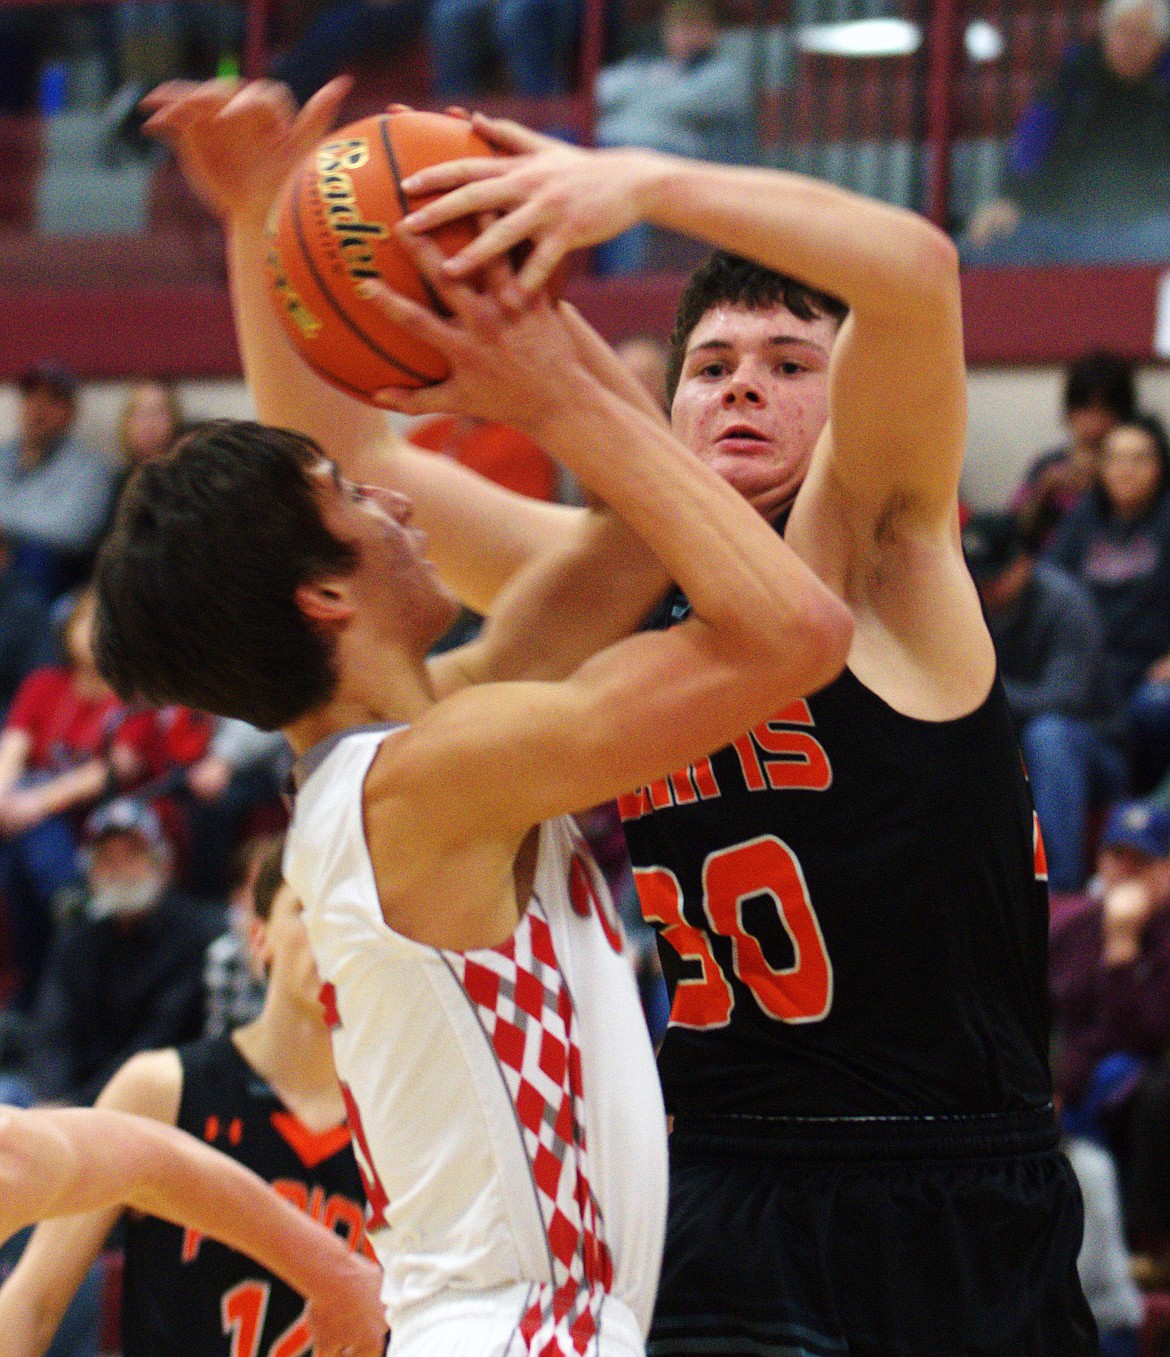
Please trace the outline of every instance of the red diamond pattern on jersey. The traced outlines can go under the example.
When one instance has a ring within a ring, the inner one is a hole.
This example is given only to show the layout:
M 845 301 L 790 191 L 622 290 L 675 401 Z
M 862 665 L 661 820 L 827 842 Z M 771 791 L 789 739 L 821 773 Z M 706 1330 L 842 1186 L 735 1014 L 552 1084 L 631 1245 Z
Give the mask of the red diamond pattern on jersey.
M 556 959 L 550 927 L 537 901 L 533 900 L 514 936 L 497 948 L 466 954 L 444 953 L 472 1002 L 494 1050 L 514 1104 L 537 1192 L 553 1266 L 553 1283 L 539 1286 L 519 1325 L 531 1357 L 581 1357 L 595 1349 L 600 1307 L 614 1275 L 599 1208 L 588 1182 L 581 1063 L 575 1008 Z

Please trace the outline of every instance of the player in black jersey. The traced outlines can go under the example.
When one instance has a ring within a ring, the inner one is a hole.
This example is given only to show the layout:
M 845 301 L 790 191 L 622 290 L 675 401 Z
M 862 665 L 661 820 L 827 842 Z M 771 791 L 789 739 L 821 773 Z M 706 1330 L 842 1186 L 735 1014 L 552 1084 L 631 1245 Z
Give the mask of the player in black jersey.
M 846 672 L 814 697 L 786 706 L 725 749 L 625 798 L 623 809 L 645 914 L 659 926 L 675 995 L 659 1068 L 673 1117 L 671 1213 L 651 1354 L 754 1353 L 904 1357 L 1095 1353 L 1097 1337 L 1074 1270 L 1081 1229 L 1080 1195 L 1058 1146 L 1047 1065 L 1046 904 L 1042 848 L 989 635 L 960 548 L 957 490 L 965 437 L 965 384 L 958 270 L 952 243 L 921 218 L 791 174 L 692 163 L 640 151 L 580 151 L 499 122 L 476 121 L 505 157 L 434 167 L 403 183 L 407 195 L 446 194 L 408 217 L 406 228 L 424 232 L 470 212 L 491 221 L 446 269 L 465 278 L 523 240 L 533 243 L 517 289 L 535 296 L 567 250 L 594 245 L 641 220 L 706 239 L 722 251 L 698 272 L 682 301 L 672 351 L 672 428 L 687 446 L 750 499 L 851 609 L 856 626 Z M 428 409 L 426 392 L 389 398 L 404 413 Z M 686 599 L 668 600 L 668 623 L 687 616 Z
M 965 386 L 957 263 L 951 243 L 918 217 L 794 175 L 693 163 L 641 151 L 584 152 L 501 122 L 476 121 L 503 156 L 431 168 L 403 185 L 410 196 L 446 195 L 411 216 L 418 231 L 473 212 L 496 218 L 446 268 L 465 277 L 524 239 L 534 242 L 510 305 L 541 287 L 566 251 L 600 242 L 641 220 L 703 238 L 724 251 L 688 291 L 676 330 L 672 422 L 682 441 L 749 499 L 852 610 L 856 630 L 846 672 L 820 694 L 785 707 L 722 751 L 624 799 L 627 829 L 645 908 L 661 929 L 675 1003 L 660 1067 L 673 1116 L 671 1217 L 652 1353 L 920 1356 L 1095 1353 L 1096 1339 L 1075 1271 L 1081 1226 L 1079 1192 L 1057 1145 L 1047 1066 L 1043 857 L 992 647 L 960 548 L 956 494 L 965 436 Z M 482 612 L 569 512 L 506 502 L 396 443 L 372 412 L 328 389 L 291 356 L 263 295 L 264 232 L 274 161 L 296 139 L 255 141 L 256 94 L 207 89 L 183 112 L 184 91 L 161 95 L 171 141 L 191 181 L 226 219 L 244 364 L 262 417 L 309 432 L 356 477 L 406 489 L 444 576 Z M 654 605 L 637 574 L 600 589 L 587 572 L 565 595 L 566 606 Z M 422 414 L 440 397 L 428 391 L 388 397 L 397 410 Z M 665 621 L 686 617 L 686 599 L 670 598 Z
M 332 1060 L 328 1031 L 318 999 L 319 985 L 297 901 L 280 879 L 280 846 L 267 855 L 256 886 L 255 945 L 269 975 L 265 1005 L 259 1018 L 230 1035 L 132 1058 L 110 1082 L 96 1106 L 132 1113 L 180 1127 L 271 1181 L 281 1196 L 343 1239 L 352 1251 L 364 1250 L 365 1199 Z M 304 1357 L 310 1350 L 304 1300 L 296 1291 L 252 1260 L 194 1232 L 147 1214 L 127 1218 L 122 1317 L 124 1357 Z M 0 1325 L 6 1357 L 37 1357 L 46 1350 L 69 1299 L 92 1263 L 120 1212 L 116 1207 L 41 1225 L 0 1294 Z

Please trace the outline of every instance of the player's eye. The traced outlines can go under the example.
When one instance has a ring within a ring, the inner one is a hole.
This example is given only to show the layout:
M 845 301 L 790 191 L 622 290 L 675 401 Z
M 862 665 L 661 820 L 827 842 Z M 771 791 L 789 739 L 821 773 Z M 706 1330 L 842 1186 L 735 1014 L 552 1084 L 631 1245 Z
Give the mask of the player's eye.
M 704 365 L 699 370 L 699 375 L 706 378 L 717 378 L 723 376 L 726 371 L 726 366 L 723 362 L 713 361 Z
M 793 360 L 784 360 L 779 365 L 779 370 L 783 375 L 791 377 L 799 374 L 804 371 L 803 365 Z

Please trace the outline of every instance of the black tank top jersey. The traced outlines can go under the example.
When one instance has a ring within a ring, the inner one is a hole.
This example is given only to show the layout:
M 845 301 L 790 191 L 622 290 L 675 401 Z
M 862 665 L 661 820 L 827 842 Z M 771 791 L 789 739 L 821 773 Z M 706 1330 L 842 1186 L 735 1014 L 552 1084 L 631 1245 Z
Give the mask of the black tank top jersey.
M 311 1351 L 303 1320 L 304 1301 L 295 1291 L 251 1260 L 217 1243 L 150 1216 L 127 1221 L 122 1314 L 123 1357 L 306 1357 Z M 365 1199 L 346 1124 L 319 1135 L 306 1128 L 244 1059 L 228 1035 L 191 1044 L 179 1051 L 184 1076 L 178 1125 L 271 1181 L 282 1195 L 346 1238 L 353 1247 L 364 1247 Z
M 938 1116 L 1012 1112 L 1048 1103 L 1047 898 L 1043 852 L 1007 700 L 998 676 L 981 707 L 961 719 L 936 724 L 899 715 L 847 670 L 821 693 L 794 704 L 709 759 L 619 801 L 644 912 L 656 925 L 672 1000 L 672 1018 L 659 1058 L 670 1113 L 788 1117 Z M 686 600 L 676 595 L 672 621 L 686 615 Z

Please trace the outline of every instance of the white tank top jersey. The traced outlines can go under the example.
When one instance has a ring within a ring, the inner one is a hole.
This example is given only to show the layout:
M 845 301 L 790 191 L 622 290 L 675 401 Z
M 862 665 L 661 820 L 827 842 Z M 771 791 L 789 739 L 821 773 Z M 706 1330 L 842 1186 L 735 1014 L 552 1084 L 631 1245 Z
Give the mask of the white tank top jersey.
M 497 947 L 460 953 L 422 945 L 392 931 L 383 920 L 363 826 L 362 795 L 367 772 L 388 729 L 354 731 L 307 754 L 285 853 L 285 878 L 301 898 L 370 1209 L 369 1236 L 384 1271 L 384 1295 L 393 1351 L 592 1357 L 639 1352 L 649 1327 L 663 1248 L 667 1183 L 665 1119 L 658 1078 L 631 967 L 605 883 L 571 818 L 542 824 L 532 900 L 511 938 Z

